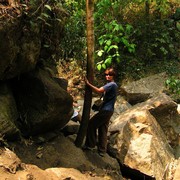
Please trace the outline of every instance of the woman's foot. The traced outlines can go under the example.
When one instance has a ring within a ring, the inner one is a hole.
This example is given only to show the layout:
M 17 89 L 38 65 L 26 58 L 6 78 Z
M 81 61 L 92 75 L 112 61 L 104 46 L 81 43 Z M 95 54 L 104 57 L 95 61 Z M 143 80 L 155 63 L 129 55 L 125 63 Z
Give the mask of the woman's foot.
M 82 147 L 83 150 L 94 151 L 95 151 L 95 147 L 91 148 L 93 147 L 89 147 L 85 145 L 85 146 Z

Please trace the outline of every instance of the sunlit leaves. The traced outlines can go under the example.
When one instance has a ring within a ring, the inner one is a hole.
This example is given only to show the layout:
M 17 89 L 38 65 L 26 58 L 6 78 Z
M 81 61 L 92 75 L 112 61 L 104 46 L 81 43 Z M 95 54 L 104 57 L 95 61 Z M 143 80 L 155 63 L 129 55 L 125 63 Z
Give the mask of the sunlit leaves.
M 169 90 L 170 91 L 173 93 L 177 93 L 175 94 L 180 95 L 180 79 L 178 79 L 173 76 L 171 77 L 170 78 L 166 80 L 165 84 L 166 86 Z
M 52 11 L 52 10 L 51 6 L 46 4 L 44 7 L 45 7 L 51 11 Z
M 113 49 L 114 49 L 118 50 L 118 46 L 116 45 L 113 45 L 109 46 L 109 47 L 107 51 L 108 52 L 109 52 Z
M 131 34 L 133 30 L 133 27 L 130 25 L 124 25 L 124 26 L 116 21 L 117 20 L 113 20 L 109 23 L 104 23 L 104 31 L 105 33 L 101 35 L 98 39 L 99 45 L 100 50 L 97 50 L 97 57 L 101 57 L 101 61 L 97 63 L 97 69 L 99 70 L 108 66 L 112 66 L 110 65 L 115 62 L 118 63 L 120 62 L 120 58 L 121 50 L 122 47 L 127 49 L 129 53 L 134 53 L 135 51 L 135 44 L 134 44 L 129 41 L 129 37 Z M 102 59 L 103 57 L 103 61 Z
M 103 50 L 99 50 L 98 52 L 97 50 L 97 54 L 100 58 L 103 54 L 105 52 Z
M 102 65 L 101 64 L 97 64 L 97 68 L 100 72 Z
M 94 33 L 96 42 L 95 43 L 95 62 L 99 71 L 108 66 L 115 65 L 126 60 L 126 65 L 131 67 L 130 59 L 136 57 L 138 64 L 139 58 L 143 63 L 147 63 L 158 60 L 164 60 L 170 57 L 177 57 L 177 50 L 176 45 L 179 40 L 179 35 L 176 31 L 180 30 L 180 23 L 169 18 L 166 14 L 168 10 L 171 15 L 176 8 L 173 3 L 170 12 L 169 7 L 170 4 L 168 0 L 125 0 L 101 0 L 99 1 L 95 1 L 95 9 L 94 13 L 95 31 Z M 63 52 L 65 55 L 77 58 L 77 54 L 79 54 L 78 59 L 85 59 L 84 54 L 86 54 L 86 45 L 85 38 L 86 34 L 85 23 L 85 5 L 83 0 L 64 0 L 63 3 L 70 15 L 68 22 L 65 27 L 65 36 L 66 45 L 63 40 L 60 45 L 64 47 Z M 149 14 L 145 11 L 147 3 L 149 3 Z M 148 19 L 145 15 L 149 15 L 149 20 L 150 21 L 145 21 Z M 51 10 L 47 6 L 45 10 Z M 165 15 L 166 17 L 166 25 L 164 19 Z
M 44 8 L 41 13 L 39 17 L 36 18 L 41 21 L 47 25 L 47 26 L 51 27 L 51 24 L 47 21 L 51 20 L 51 16 L 48 14 L 47 10 L 50 11 L 52 11 L 52 9 L 50 5 L 46 4 L 45 3 Z
M 109 46 L 110 46 L 112 42 L 110 38 L 109 40 L 106 41 L 106 45 Z

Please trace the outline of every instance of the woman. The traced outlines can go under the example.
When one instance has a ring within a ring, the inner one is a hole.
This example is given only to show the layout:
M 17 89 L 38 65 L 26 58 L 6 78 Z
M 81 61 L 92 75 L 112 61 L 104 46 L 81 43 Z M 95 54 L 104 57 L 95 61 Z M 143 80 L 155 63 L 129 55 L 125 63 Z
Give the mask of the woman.
M 110 120 L 111 116 L 113 115 L 114 109 L 114 105 L 116 100 L 117 92 L 117 84 L 114 82 L 115 72 L 113 68 L 109 68 L 105 70 L 105 75 L 107 82 L 108 83 L 99 88 L 93 85 L 87 80 L 85 81 L 88 86 L 92 88 L 93 91 L 98 93 L 102 93 L 104 94 L 103 99 L 103 104 L 99 112 L 92 117 L 89 121 L 88 128 L 86 136 L 86 140 L 84 149 L 90 149 L 88 150 L 94 149 L 97 143 L 96 141 L 97 139 L 97 132 L 96 132 L 98 129 L 98 151 L 99 155 L 104 156 L 105 152 L 106 154 L 107 146 L 107 137 L 108 127 Z

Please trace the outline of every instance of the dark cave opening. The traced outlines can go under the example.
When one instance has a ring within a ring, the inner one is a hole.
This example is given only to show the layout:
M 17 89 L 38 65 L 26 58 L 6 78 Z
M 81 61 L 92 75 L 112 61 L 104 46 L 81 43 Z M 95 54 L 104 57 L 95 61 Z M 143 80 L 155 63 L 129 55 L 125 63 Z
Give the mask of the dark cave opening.
M 131 169 L 131 168 L 120 163 L 119 162 L 121 171 L 123 177 L 131 180 L 154 180 L 156 179 L 150 176 L 146 175 L 139 171 L 134 169 Z

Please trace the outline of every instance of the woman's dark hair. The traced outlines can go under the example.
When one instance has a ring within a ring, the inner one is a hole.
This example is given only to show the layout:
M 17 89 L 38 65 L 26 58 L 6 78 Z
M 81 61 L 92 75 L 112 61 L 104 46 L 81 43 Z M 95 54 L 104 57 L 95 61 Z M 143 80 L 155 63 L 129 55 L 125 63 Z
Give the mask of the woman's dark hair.
M 108 74 L 113 76 L 114 78 L 116 76 L 116 72 L 115 72 L 114 68 L 107 68 L 105 71 L 106 74 L 108 71 Z

